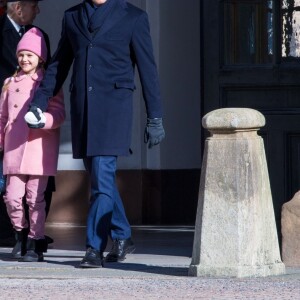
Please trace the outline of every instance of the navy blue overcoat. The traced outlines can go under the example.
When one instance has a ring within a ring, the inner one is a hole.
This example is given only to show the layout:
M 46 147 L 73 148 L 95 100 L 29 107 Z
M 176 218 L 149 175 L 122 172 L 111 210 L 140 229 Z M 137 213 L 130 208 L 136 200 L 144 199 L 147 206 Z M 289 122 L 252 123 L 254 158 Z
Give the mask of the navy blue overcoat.
M 135 88 L 134 78 L 135 66 L 138 67 L 148 118 L 162 118 L 162 112 L 157 69 L 154 59 L 149 27 L 148 17 L 146 12 L 122 0 L 108 0 L 116 2 L 113 10 L 97 32 L 89 33 L 86 14 L 84 8 L 84 2 L 65 11 L 63 21 L 61 38 L 46 73 L 43 81 L 32 103 L 45 111 L 48 99 L 56 93 L 62 85 L 66 78 L 73 62 L 73 70 L 70 88 L 72 138 L 73 154 L 74 158 L 82 158 L 87 156 L 104 155 L 128 155 L 131 139 L 133 106 L 132 99 Z

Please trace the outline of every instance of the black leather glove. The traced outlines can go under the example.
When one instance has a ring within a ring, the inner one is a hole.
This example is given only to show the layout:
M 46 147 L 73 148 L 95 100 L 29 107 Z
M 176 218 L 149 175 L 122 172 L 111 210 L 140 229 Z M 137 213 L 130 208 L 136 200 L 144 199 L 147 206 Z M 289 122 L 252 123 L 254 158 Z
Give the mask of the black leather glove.
M 24 118 L 29 128 L 33 128 L 35 129 L 42 128 L 44 127 L 46 122 L 46 118 L 41 109 L 35 106 L 30 106 L 30 107 L 27 113 L 25 114 Z
M 147 118 L 147 122 L 146 127 L 144 133 L 144 142 L 147 143 L 148 143 L 148 147 L 149 149 L 156 145 L 157 145 L 163 140 L 165 136 L 165 132 L 162 123 L 162 118 L 155 118 L 153 119 Z

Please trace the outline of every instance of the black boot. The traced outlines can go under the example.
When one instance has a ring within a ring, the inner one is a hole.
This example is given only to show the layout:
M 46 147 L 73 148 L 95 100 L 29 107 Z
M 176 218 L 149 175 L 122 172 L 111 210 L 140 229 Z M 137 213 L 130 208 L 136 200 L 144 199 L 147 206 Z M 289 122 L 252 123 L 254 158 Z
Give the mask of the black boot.
M 28 238 L 27 243 L 27 251 L 22 260 L 24 262 L 40 262 L 44 260 L 43 252 L 47 252 L 47 244 L 45 240 L 46 239 L 35 240 L 31 238 Z
M 25 228 L 20 231 L 16 231 L 15 234 L 16 243 L 11 253 L 13 259 L 20 259 L 21 257 L 25 255 L 26 251 L 27 238 L 29 230 L 27 229 L 29 228 Z
M 42 253 L 43 256 L 43 252 L 47 252 L 48 244 L 46 237 L 45 239 L 42 239 L 36 240 L 35 251 L 37 253 Z

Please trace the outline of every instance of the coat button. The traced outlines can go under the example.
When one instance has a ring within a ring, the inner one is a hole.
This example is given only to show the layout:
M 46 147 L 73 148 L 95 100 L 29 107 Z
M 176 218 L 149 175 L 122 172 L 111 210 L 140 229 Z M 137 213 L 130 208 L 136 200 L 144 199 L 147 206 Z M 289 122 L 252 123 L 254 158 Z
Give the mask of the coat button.
M 16 90 L 16 92 L 19 92 L 20 91 L 18 87 Z
M 88 91 L 92 91 L 94 89 L 90 86 L 88 89 Z
M 13 106 L 16 108 L 19 106 L 16 104 Z

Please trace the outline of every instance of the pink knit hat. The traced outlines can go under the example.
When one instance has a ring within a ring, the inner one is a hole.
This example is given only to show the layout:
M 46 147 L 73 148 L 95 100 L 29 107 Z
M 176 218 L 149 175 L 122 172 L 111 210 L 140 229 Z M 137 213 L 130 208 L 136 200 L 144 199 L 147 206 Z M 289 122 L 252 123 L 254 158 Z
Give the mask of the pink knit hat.
M 32 52 L 39 56 L 45 63 L 47 59 L 47 49 L 43 34 L 38 28 L 34 27 L 33 27 L 25 33 L 18 44 L 16 53 L 17 53 L 23 50 L 31 51 Z

